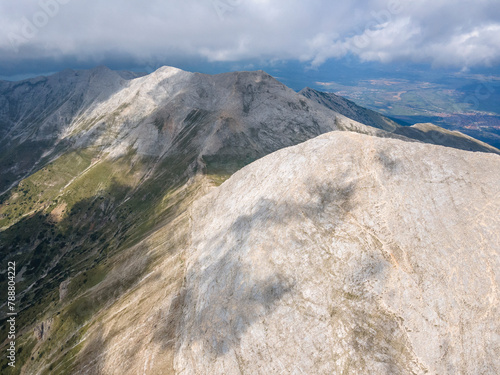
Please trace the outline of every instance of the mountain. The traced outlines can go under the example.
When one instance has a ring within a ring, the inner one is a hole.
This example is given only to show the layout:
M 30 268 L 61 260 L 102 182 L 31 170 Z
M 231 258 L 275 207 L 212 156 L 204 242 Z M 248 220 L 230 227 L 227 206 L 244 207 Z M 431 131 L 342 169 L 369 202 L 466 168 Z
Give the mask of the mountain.
M 0 81 L 0 141 L 2 146 L 0 150 L 0 192 L 4 192 L 6 188 L 11 187 L 41 166 L 68 150 L 68 139 L 61 137 L 66 127 L 79 118 L 84 113 L 106 99 L 113 93 L 125 87 L 127 81 L 116 72 L 112 71 L 105 67 L 100 67 L 90 71 L 78 71 L 68 70 L 46 77 L 42 77 L 16 82 Z
M 230 153 L 235 153 L 233 141 L 244 147 L 251 141 L 257 149 L 242 157 L 251 159 L 277 149 L 337 128 L 336 115 L 308 101 L 263 72 L 230 73 L 212 76 L 186 72 L 173 68 L 165 67 L 147 76 L 129 80 L 105 67 L 100 67 L 90 71 L 65 71 L 49 77 L 42 77 L 19 82 L 3 82 L 0 86 L 0 100 L 2 111 L 0 115 L 0 136 L 2 141 L 0 188 L 8 188 L 62 154 L 70 150 L 94 147 L 105 153 L 120 154 L 126 147 L 131 147 L 141 155 L 160 156 L 177 141 L 181 131 L 202 132 L 203 146 L 198 144 L 200 151 L 206 146 L 208 152 L 231 143 Z M 186 122 L 198 124 L 195 129 L 183 129 Z M 290 137 L 297 138 L 290 144 Z
M 416 124 L 412 126 L 403 126 L 398 124 L 392 120 L 374 111 L 362 107 L 349 100 L 335 94 L 322 92 L 310 88 L 306 88 L 298 93 L 336 112 L 361 123 L 409 138 L 418 140 L 426 143 L 430 143 L 470 151 L 489 152 L 500 153 L 498 149 L 488 144 L 457 131 L 451 131 L 432 124 Z
M 67 71 L 51 76 L 13 83 L 3 83 L 2 101 L 9 106 L 3 113 L 2 166 L 1 172 L 3 193 L 0 197 L 0 243 L 2 262 L 15 261 L 19 265 L 17 287 L 19 291 L 19 360 L 25 373 L 78 372 L 88 362 L 86 332 L 103 323 L 102 313 L 109 312 L 133 289 L 143 286 L 142 281 L 162 264 L 172 262 L 179 268 L 188 236 L 189 217 L 186 212 L 192 202 L 213 186 L 218 185 L 243 166 L 267 154 L 336 129 L 355 129 L 370 134 L 383 134 L 379 130 L 360 124 L 304 98 L 263 72 L 239 72 L 210 76 L 164 67 L 149 75 L 128 80 L 104 67 L 89 71 Z M 158 278 L 158 295 L 174 281 L 182 281 L 182 275 L 174 273 L 166 280 Z M 0 274 L 1 292 L 5 294 L 7 282 L 6 274 Z M 164 302 L 152 299 L 153 305 L 162 308 Z M 8 326 L 2 325 L 1 338 Z M 4 359 L 2 373 L 8 366 Z
M 307 87 L 298 93 L 323 105 L 332 110 L 342 114 L 345 116 L 362 123 L 391 132 L 400 127 L 396 122 L 374 111 L 362 107 L 349 100 L 335 94 L 318 91 Z
M 432 131 L 422 130 L 418 127 L 403 127 L 377 113 L 358 106 L 354 103 L 336 95 L 305 89 L 298 95 L 264 72 L 238 72 L 212 76 L 186 72 L 173 68 L 165 67 L 147 76 L 139 77 L 134 73 L 116 72 L 102 66 L 89 71 L 67 70 L 48 77 L 41 77 L 18 82 L 0 82 L 0 140 L 2 147 L 0 154 L 0 193 L 5 191 L 52 160 L 71 150 L 97 146 L 105 153 L 120 153 L 119 148 L 130 147 L 137 149 L 139 154 L 158 155 L 171 146 L 172 137 L 176 130 L 165 125 L 182 123 L 190 111 L 206 124 L 204 131 L 211 129 L 214 133 L 201 135 L 216 143 L 223 139 L 233 147 L 234 141 L 243 145 L 254 140 L 255 152 L 245 158 L 253 160 L 279 148 L 293 144 L 334 129 L 373 132 L 373 129 L 360 126 L 352 121 L 421 141 L 474 151 L 500 152 L 494 148 L 472 138 L 436 127 Z M 266 133 L 281 133 L 287 140 L 267 140 Z M 225 126 L 224 121 L 232 122 L 232 126 Z M 207 141 L 207 147 L 217 147 Z M 171 118 L 173 112 L 177 118 Z
M 265 156 L 331 132 L 355 135 L 382 145 L 434 150 L 436 158 L 447 152 L 486 161 L 485 166 L 496 160 L 495 149 L 483 149 L 491 153 L 470 153 L 424 144 L 433 141 L 431 129 L 404 135 L 375 123 L 362 124 L 354 114 L 364 111 L 359 107 L 345 114 L 295 92 L 262 71 L 225 73 L 211 76 L 165 67 L 142 77 L 100 67 L 90 71 L 68 71 L 24 81 L 0 83 L 1 120 L 0 163 L 0 253 L 3 264 L 15 260 L 17 268 L 17 367 L 12 371 L 4 357 L 0 363 L 2 373 L 55 374 L 174 373 L 200 365 L 186 359 L 186 345 L 205 358 L 204 335 L 199 339 L 190 336 L 196 324 L 189 320 L 199 292 L 192 289 L 194 260 L 204 270 L 203 262 L 193 252 L 199 238 L 195 226 L 204 225 L 198 213 L 200 198 L 227 185 L 224 181 L 245 166 Z M 270 170 L 267 179 L 256 181 L 264 194 L 266 184 L 271 183 L 285 198 L 295 182 Z M 346 134 L 346 147 L 332 143 L 331 153 L 360 156 L 367 146 L 364 142 L 352 143 Z M 274 280 L 269 280 L 269 294 L 286 295 L 293 292 L 297 279 L 275 291 Z M 298 156 L 313 172 L 322 165 L 314 153 Z M 260 311 L 259 303 L 248 293 L 250 315 L 240 320 L 245 333 L 253 316 L 252 303 Z M 0 273 L 0 298 L 6 302 L 7 274 Z M 426 165 L 420 165 L 423 182 L 433 176 Z M 207 212 L 206 220 L 217 223 L 219 214 Z M 240 195 L 230 199 L 245 201 L 253 196 Z M 6 337 L 7 324 L 2 324 L 0 337 Z M 321 201 L 336 193 L 327 189 Z M 210 351 L 215 363 L 221 355 Z M 207 257 L 207 272 L 214 270 Z M 234 227 L 245 225 L 244 217 Z M 243 337 L 241 331 L 234 331 L 235 337 Z M 242 264 L 241 273 L 244 279 L 246 266 Z M 364 150 L 348 149 L 347 144 Z M 4 323 L 6 318 L 3 308 L 1 318 Z
M 500 222 L 497 217 L 500 206 L 500 155 L 473 153 L 448 148 L 344 132 L 333 132 L 265 157 L 237 172 L 219 188 L 196 203 L 192 215 L 192 244 L 187 256 L 186 284 L 178 294 L 184 305 L 179 319 L 176 370 L 180 373 L 424 374 L 473 373 L 495 374 L 500 371 L 499 349 L 498 288 L 500 277 Z

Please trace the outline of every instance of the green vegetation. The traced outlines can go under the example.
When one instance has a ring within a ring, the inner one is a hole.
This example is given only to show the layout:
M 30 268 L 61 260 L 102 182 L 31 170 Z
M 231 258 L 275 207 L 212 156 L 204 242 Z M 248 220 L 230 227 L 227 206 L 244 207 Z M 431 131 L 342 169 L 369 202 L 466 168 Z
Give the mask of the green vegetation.
M 201 127 L 196 125 L 208 116 L 208 112 L 196 110 L 186 118 L 183 130 L 173 141 L 175 151 L 159 159 L 140 157 L 132 150 L 122 157 L 113 159 L 101 155 L 94 149 L 74 151 L 63 155 L 22 181 L 0 200 L 1 245 L 3 262 L 14 259 L 24 272 L 18 286 L 21 309 L 18 323 L 23 350 L 30 359 L 24 358 L 23 362 L 30 366 L 35 365 L 46 373 L 70 373 L 81 350 L 86 332 L 96 320 L 103 308 L 111 304 L 137 283 L 151 269 L 156 257 L 147 255 L 149 250 L 143 240 L 160 228 L 179 219 L 196 196 L 202 184 L 189 179 L 198 172 L 204 173 L 213 184 L 218 185 L 240 168 L 254 160 L 250 157 L 218 156 L 204 158 L 205 169 L 198 171 L 198 151 L 192 140 L 200 134 Z M 34 340 L 33 327 L 51 318 L 51 327 L 48 338 L 41 342 Z M 164 251 L 174 252 L 184 238 L 176 238 L 165 244 Z M 0 298 L 4 298 L 6 278 L 0 278 Z M 188 225 L 185 220 L 175 225 Z M 0 367 L 6 364 L 2 358 Z
M 68 153 L 62 156 L 22 181 L 13 189 L 2 197 L 0 209 L 0 227 L 8 227 L 26 215 L 42 210 L 49 205 L 54 205 L 58 203 L 56 199 L 64 187 L 68 184 L 77 176 L 90 166 L 92 150 L 85 150 Z
M 16 357 L 16 368 L 8 367 L 8 362 L 2 357 L 2 361 L 0 361 L 0 374 L 11 375 L 17 374 L 20 372 L 20 368 L 22 364 L 32 362 L 32 352 L 36 344 L 36 339 L 31 335 L 16 341 L 16 350 L 17 348 Z
M 9 147 L 3 146 L 0 150 L 0 192 L 4 192 L 3 191 L 24 176 L 21 171 L 32 169 L 30 168 L 41 159 L 45 149 L 50 147 L 51 145 L 49 141 L 38 141 L 36 142 L 26 142 L 19 144 L 14 144 Z M 0 203 L 3 198 L 4 197 L 0 196 Z M 43 160 L 39 165 L 42 165 Z M 61 147 L 65 147 L 62 144 Z
M 217 186 L 221 184 L 227 179 L 234 173 L 257 159 L 249 156 L 247 157 L 239 157 L 227 156 L 215 155 L 213 156 L 203 156 L 203 161 L 205 165 L 205 170 L 204 172 L 211 181 Z

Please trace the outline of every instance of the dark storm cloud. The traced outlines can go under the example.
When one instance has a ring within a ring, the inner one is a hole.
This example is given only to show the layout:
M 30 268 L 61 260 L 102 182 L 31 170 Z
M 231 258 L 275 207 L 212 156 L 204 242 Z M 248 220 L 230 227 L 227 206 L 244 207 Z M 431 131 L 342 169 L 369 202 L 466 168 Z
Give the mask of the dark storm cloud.
M 76 63 L 91 62 L 97 64 L 122 59 L 147 66 L 166 59 L 205 59 L 209 61 L 239 61 L 251 59 L 279 60 L 296 59 L 313 66 L 319 66 L 329 59 L 355 54 L 363 61 L 408 61 L 442 66 L 465 67 L 497 65 L 500 61 L 500 3 L 495 0 L 466 1 L 436 0 L 407 1 L 399 0 L 352 1 L 348 2 L 317 0 L 302 1 L 294 0 L 131 0 L 127 1 L 107 0 L 19 0 L 0 2 L 0 70 L 12 72 L 39 63 L 54 66 L 69 61 Z

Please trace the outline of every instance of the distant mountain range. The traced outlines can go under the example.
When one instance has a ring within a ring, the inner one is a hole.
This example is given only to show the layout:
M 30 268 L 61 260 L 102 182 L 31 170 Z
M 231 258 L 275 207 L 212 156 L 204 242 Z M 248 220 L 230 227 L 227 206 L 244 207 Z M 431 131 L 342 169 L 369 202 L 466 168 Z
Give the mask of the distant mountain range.
M 321 92 L 310 88 L 306 88 L 299 93 L 347 117 L 367 125 L 385 130 L 394 134 L 402 135 L 408 138 L 418 140 L 423 142 L 466 150 L 488 152 L 499 152 L 496 148 L 462 133 L 457 131 L 450 131 L 430 123 L 419 123 L 412 126 L 403 126 L 388 118 L 374 111 L 361 107 L 349 100 L 335 94 Z
M 450 74 L 444 72 L 437 77 L 427 72 L 416 71 L 403 77 L 387 72 L 381 75 L 374 75 L 370 77 L 353 77 L 351 82 L 316 82 L 314 87 L 326 90 L 353 100 L 358 104 L 388 116 L 404 124 L 411 124 L 425 122 L 430 122 L 450 130 L 456 130 L 483 141 L 495 147 L 500 147 L 500 82 L 499 77 L 494 75 L 458 73 Z
M 17 368 L 12 369 L 2 357 L 1 373 L 47 374 L 292 373 L 493 373 L 500 370 L 500 363 L 493 354 L 500 348 L 492 332 L 499 329 L 497 314 L 498 227 L 500 150 L 468 136 L 427 123 L 405 126 L 337 95 L 306 88 L 298 94 L 263 71 L 206 75 L 165 67 L 145 76 L 100 67 L 87 71 L 68 71 L 18 82 L 0 82 L 0 243 L 2 262 L 16 261 L 18 304 Z M 7 275 L 0 273 L 0 297 L 6 302 Z M 4 349 L 7 326 L 3 323 L 0 335 Z

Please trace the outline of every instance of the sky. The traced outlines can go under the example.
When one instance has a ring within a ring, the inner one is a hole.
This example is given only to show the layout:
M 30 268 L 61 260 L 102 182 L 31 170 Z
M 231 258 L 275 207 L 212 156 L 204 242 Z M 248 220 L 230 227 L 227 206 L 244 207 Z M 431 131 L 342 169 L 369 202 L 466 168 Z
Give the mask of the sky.
M 376 66 L 383 70 L 402 69 L 418 66 L 431 70 L 445 69 L 464 72 L 497 69 L 500 65 L 500 0 L 355 0 L 349 1 L 321 0 L 107 0 L 0 0 L 0 77 L 4 78 L 53 72 L 68 68 L 89 68 L 103 64 L 114 68 L 149 72 L 164 64 L 191 70 L 205 71 L 246 70 L 286 67 L 289 80 L 291 74 L 330 70 L 334 66 L 365 67 Z

